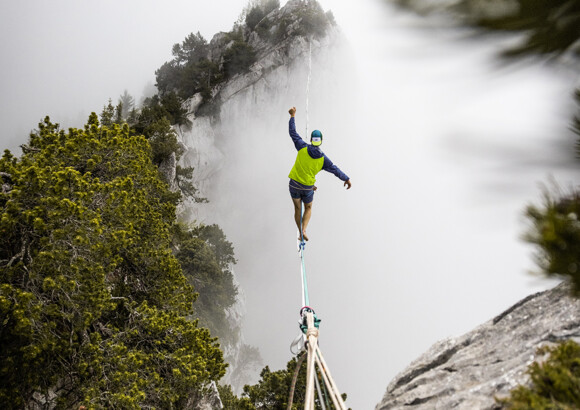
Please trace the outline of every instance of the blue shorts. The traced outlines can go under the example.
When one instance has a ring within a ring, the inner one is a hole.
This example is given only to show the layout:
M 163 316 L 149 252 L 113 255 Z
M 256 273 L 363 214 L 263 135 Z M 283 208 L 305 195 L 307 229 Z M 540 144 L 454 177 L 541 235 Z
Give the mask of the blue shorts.
M 305 203 L 312 203 L 314 195 L 314 191 L 313 186 L 309 186 L 301 184 L 291 179 L 290 178 L 289 187 L 290 194 L 292 198 L 299 198 Z

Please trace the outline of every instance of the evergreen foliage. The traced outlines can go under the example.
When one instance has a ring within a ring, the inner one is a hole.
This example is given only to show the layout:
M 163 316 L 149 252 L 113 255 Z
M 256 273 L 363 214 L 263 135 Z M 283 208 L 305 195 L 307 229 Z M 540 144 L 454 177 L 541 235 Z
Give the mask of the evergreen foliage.
M 574 190 L 567 194 L 558 193 L 554 196 L 545 189 L 544 196 L 544 202 L 542 208 L 531 205 L 527 207 L 526 216 L 533 223 L 524 238 L 529 242 L 536 245 L 537 250 L 535 258 L 537 263 L 547 276 L 563 276 L 570 277 L 573 285 L 573 291 L 576 295 L 580 295 L 580 222 L 577 218 L 580 214 L 580 191 Z
M 263 366 L 263 359 L 258 348 L 254 346 L 251 346 L 246 344 L 242 344 L 237 353 L 235 365 L 231 370 L 231 373 L 227 374 L 229 379 L 237 382 L 245 380 L 249 377 L 253 377 L 255 375 L 255 371 Z
M 129 117 L 132 135 L 143 135 L 150 141 L 152 162 L 159 167 L 173 157 L 178 162 L 183 152 L 183 148 L 178 141 L 176 133 L 172 125 L 183 125 L 187 126 L 191 124 L 187 117 L 187 111 L 183 106 L 182 100 L 175 93 L 171 92 L 162 96 L 156 95 L 145 100 L 144 104 L 140 111 L 132 110 Z M 191 181 L 193 168 L 176 166 L 176 182 L 180 189 L 182 194 L 192 199 L 196 202 L 205 202 L 205 198 L 198 197 L 197 192 Z M 174 181 L 165 181 L 169 184 Z M 119 106 L 122 110 L 122 102 Z
M 133 97 L 129 94 L 127 90 L 124 90 L 124 93 L 119 97 L 118 104 L 121 108 L 121 113 L 120 113 L 122 120 L 127 121 L 130 117 L 132 112 L 135 108 L 135 101 Z
M 118 105 L 114 108 L 110 99 L 101 114 L 101 124 L 110 127 L 114 124 L 126 124 L 130 126 L 130 135 L 144 135 L 149 141 L 151 148 L 151 155 L 153 163 L 159 167 L 173 159 L 177 162 L 185 150 L 178 140 L 176 132 L 172 125 L 189 127 L 191 123 L 187 117 L 188 113 L 183 104 L 183 100 L 173 92 L 166 93 L 162 96 L 156 95 L 145 100 L 142 107 L 139 111 L 134 105 L 134 99 L 126 91 L 119 99 Z M 191 181 L 193 176 L 193 168 L 175 165 L 175 181 L 166 180 L 169 175 L 161 173 L 161 177 L 169 184 L 176 183 L 182 195 L 191 199 L 196 203 L 207 202 L 206 198 L 198 196 L 198 191 Z M 129 111 L 123 107 L 131 107 Z
M 112 100 L 110 98 L 107 105 L 103 107 L 103 111 L 101 112 L 100 119 L 102 125 L 108 127 L 112 127 L 112 126 L 115 122 L 115 112 L 116 112 L 115 108 L 112 104 Z
M 252 8 L 251 8 L 247 14 L 246 13 L 245 22 L 247 27 L 253 30 L 264 17 L 266 14 L 262 9 L 260 6 L 256 6 Z
M 249 398 L 245 397 L 237 397 L 234 393 L 232 387 L 229 385 L 218 386 L 218 390 L 224 409 L 231 410 L 255 410 L 256 408 Z M 282 407 L 279 408 L 282 409 Z
M 232 244 L 226 238 L 220 227 L 215 225 L 199 225 L 187 230 L 182 227 L 177 227 L 175 236 L 178 246 L 176 256 L 188 281 L 199 294 L 193 312 L 194 317 L 199 319 L 202 325 L 209 328 L 213 333 L 221 338 L 227 337 L 230 331 L 226 318 L 225 311 L 235 303 L 237 292 L 230 266 L 236 262 Z
M 192 62 L 197 62 L 207 57 L 208 45 L 204 37 L 199 32 L 196 34 L 190 33 L 181 44 L 174 44 L 172 51 L 173 56 L 174 54 L 176 64 L 182 66 Z
M 206 203 L 208 202 L 207 198 L 201 197 L 198 194 L 198 189 L 194 185 L 192 181 L 194 167 L 183 167 L 177 164 L 176 169 L 176 179 L 175 181 L 178 187 L 180 192 L 186 197 L 190 198 L 196 203 Z
M 149 127 L 154 127 L 156 122 L 165 119 L 172 125 L 189 126 L 190 122 L 187 118 L 187 111 L 183 106 L 183 99 L 173 92 L 168 92 L 161 96 L 155 95 L 145 100 L 136 124 L 130 124 L 135 128 L 136 132 L 143 135 L 147 138 L 151 137 L 153 132 Z
M 260 374 L 260 379 L 257 384 L 244 386 L 242 397 L 236 397 L 233 393 L 230 386 L 220 386 L 219 391 L 225 408 L 235 410 L 247 410 L 288 409 L 289 395 L 294 375 L 300 355 L 291 359 L 287 364 L 286 369 L 276 371 L 272 372 L 268 366 L 264 367 Z M 304 361 L 300 368 L 295 387 L 292 408 L 294 410 L 298 410 L 303 408 L 306 394 L 306 362 Z M 318 395 L 315 396 L 315 408 L 319 410 L 323 408 L 319 400 Z M 320 386 L 324 384 L 322 379 L 318 373 Z M 347 398 L 347 394 L 342 394 L 343 400 Z M 324 402 L 329 409 L 330 398 L 328 403 Z
M 547 347 L 540 349 L 538 353 L 542 355 L 549 353 L 548 359 L 542 363 L 534 362 L 528 368 L 527 372 L 530 377 L 530 384 L 526 386 L 519 386 L 510 392 L 510 397 L 503 399 L 495 399 L 500 404 L 506 409 L 516 410 L 535 409 L 580 409 L 580 345 L 571 340 L 569 340 L 551 348 Z
M 222 74 L 217 64 L 209 60 L 209 48 L 207 42 L 199 32 L 196 34 L 191 33 L 181 44 L 174 44 L 172 51 L 174 59 L 163 64 L 156 72 L 157 88 L 162 95 L 172 92 L 177 93 L 181 98 L 186 99 L 192 96 L 196 93 L 201 92 L 205 101 L 211 98 L 211 88 L 222 81 Z
M 128 125 L 104 127 L 93 113 L 84 129 L 69 129 L 67 133 L 47 118 L 30 137 L 30 142 L 21 158 L 16 158 L 8 150 L 0 160 L 0 175 L 2 179 L 0 231 L 0 408 L 22 408 L 35 402 L 40 406 L 77 407 L 82 404 L 91 408 L 182 408 L 191 396 L 199 393 L 210 380 L 217 380 L 226 372 L 219 346 L 206 329 L 187 319 L 192 312 L 194 293 L 171 250 L 171 229 L 174 225 L 176 204 L 180 196 L 169 191 L 151 160 L 151 149 L 145 137 L 132 135 Z
M 275 22 L 270 19 L 264 19 L 268 14 L 275 10 L 279 9 L 280 5 L 279 0 L 260 0 L 262 1 L 250 2 L 248 5 L 249 10 L 246 11 L 245 19 L 246 27 L 251 30 L 257 32 L 259 36 L 265 39 L 270 39 L 270 35 L 269 31 Z
M 481 26 L 495 30 L 518 31 L 525 32 L 527 37 L 523 44 L 508 51 L 506 55 L 512 56 L 532 54 L 557 55 L 571 49 L 572 45 L 580 38 L 580 0 L 554 0 L 550 1 L 536 0 L 515 0 L 517 7 L 514 7 L 514 12 L 503 16 L 483 18 L 476 22 Z M 572 50 L 576 55 L 580 55 L 580 48 Z M 470 7 L 468 2 L 465 7 Z
M 287 364 L 287 368 L 272 372 L 268 366 L 264 367 L 260 374 L 260 380 L 256 385 L 244 387 L 244 396 L 249 398 L 251 403 L 253 403 L 256 409 L 283 409 L 287 408 L 292 380 L 296 368 L 297 362 L 297 358 L 292 358 Z M 292 408 L 298 410 L 304 406 L 304 402 L 306 390 L 306 366 L 304 361 L 300 369 L 295 388 Z M 315 408 L 320 408 L 319 403 L 315 403 Z
M 242 35 L 235 35 L 232 45 L 226 50 L 223 57 L 224 61 L 223 63 L 225 78 L 230 78 L 239 73 L 242 73 L 248 70 L 251 65 L 255 62 L 256 58 L 254 50 L 248 43 L 244 41 Z
M 312 36 L 316 38 L 319 38 L 324 36 L 328 27 L 331 23 L 329 17 L 333 14 L 327 15 L 318 2 L 313 1 L 308 3 L 308 7 L 301 9 L 299 13 L 300 21 L 300 28 L 298 34 L 305 36 Z
M 231 31 L 225 34 L 225 41 L 221 38 L 210 46 L 200 33 L 188 35 L 181 44 L 175 44 L 172 49 L 173 59 L 163 64 L 156 72 L 156 85 L 161 95 L 172 92 L 183 99 L 187 99 L 200 92 L 205 104 L 212 98 L 215 87 L 237 74 L 245 73 L 256 60 L 256 50 L 248 43 L 253 33 L 257 33 L 260 38 L 274 44 L 291 36 L 322 37 L 329 26 L 335 24 L 332 13 L 325 13 L 319 3 L 313 0 L 306 3 L 297 14 L 298 28 L 287 31 L 293 19 L 289 16 L 282 16 L 277 20 L 273 17 L 266 18 L 273 11 L 280 8 L 280 0 L 250 0 L 240 20 Z
M 152 152 L 152 160 L 154 164 L 158 166 L 170 158 L 172 154 L 176 154 L 176 160 L 178 160 L 183 152 L 183 148 L 179 144 L 177 140 L 177 136 L 169 121 L 166 117 L 163 117 L 147 127 L 148 140 L 150 144 Z

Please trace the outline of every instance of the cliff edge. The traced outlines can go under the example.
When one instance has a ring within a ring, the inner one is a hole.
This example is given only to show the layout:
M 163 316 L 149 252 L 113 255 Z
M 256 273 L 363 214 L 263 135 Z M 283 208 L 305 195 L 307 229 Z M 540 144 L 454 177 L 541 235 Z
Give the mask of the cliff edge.
M 506 397 L 511 389 L 528 381 L 527 368 L 533 361 L 542 360 L 536 353 L 539 347 L 570 339 L 580 340 L 580 301 L 570 296 L 569 284 L 563 283 L 553 289 L 528 296 L 499 315 L 459 338 L 451 338 L 438 342 L 391 381 L 381 402 L 376 406 L 377 410 L 410 408 L 417 409 L 500 409 L 493 397 Z

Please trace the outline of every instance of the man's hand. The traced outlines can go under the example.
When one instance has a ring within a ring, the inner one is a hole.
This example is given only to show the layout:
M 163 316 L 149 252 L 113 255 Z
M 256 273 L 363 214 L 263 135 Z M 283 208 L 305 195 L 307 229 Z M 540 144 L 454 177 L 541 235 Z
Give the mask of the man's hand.
M 296 112 L 296 107 L 293 107 L 289 109 L 289 114 L 292 116 L 290 117 L 294 117 Z
M 351 188 L 352 184 L 351 185 L 350 179 L 344 182 L 344 186 L 347 186 L 347 190 Z

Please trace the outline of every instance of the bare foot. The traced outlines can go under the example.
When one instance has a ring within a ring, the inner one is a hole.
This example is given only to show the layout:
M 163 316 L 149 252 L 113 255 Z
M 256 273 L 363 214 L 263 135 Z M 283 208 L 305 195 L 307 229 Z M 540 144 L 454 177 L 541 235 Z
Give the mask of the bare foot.
M 305 231 L 304 230 L 302 234 L 305 241 L 308 241 L 309 240 L 308 236 L 307 236 Z

